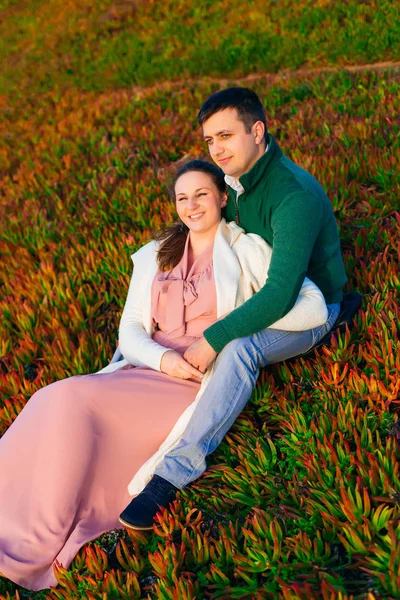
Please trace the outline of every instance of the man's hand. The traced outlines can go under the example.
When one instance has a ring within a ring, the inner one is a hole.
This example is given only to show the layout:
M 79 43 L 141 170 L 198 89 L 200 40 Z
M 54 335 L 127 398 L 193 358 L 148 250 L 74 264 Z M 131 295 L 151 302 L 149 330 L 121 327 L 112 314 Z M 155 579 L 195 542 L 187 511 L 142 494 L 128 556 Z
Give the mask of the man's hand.
M 201 382 L 203 374 L 186 361 L 182 355 L 173 350 L 169 350 L 162 355 L 160 367 L 161 371 L 173 377 L 184 379 L 192 379 Z
M 201 372 L 204 373 L 213 360 L 216 358 L 217 354 L 204 337 L 201 337 L 200 339 L 190 345 L 186 351 L 183 356 L 186 361 Z

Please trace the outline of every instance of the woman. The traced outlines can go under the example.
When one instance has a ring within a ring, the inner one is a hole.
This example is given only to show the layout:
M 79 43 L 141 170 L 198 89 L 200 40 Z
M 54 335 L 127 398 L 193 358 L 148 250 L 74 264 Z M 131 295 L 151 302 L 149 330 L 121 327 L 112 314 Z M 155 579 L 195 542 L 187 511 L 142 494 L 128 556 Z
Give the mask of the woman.
M 221 220 L 221 210 L 227 199 L 222 171 L 212 165 L 193 160 L 178 173 L 174 186 L 177 210 L 181 223 L 163 231 L 154 242 L 149 243 L 133 255 L 135 266 L 119 330 L 119 345 L 125 360 L 110 365 L 96 374 L 69 378 L 49 385 L 34 394 L 21 413 L 0 441 L 0 573 L 26 588 L 38 590 L 57 584 L 52 567 L 55 558 L 67 568 L 81 546 L 106 531 L 119 526 L 118 515 L 131 499 L 127 486 L 135 473 L 129 489 L 134 494 L 147 482 L 158 459 L 179 437 L 198 397 L 204 389 L 212 373 L 211 367 L 204 376 L 183 359 L 184 350 L 213 322 L 255 293 L 265 281 L 271 251 L 262 239 L 254 235 L 245 235 L 239 227 Z M 310 329 L 326 322 L 327 310 L 321 293 L 311 282 L 306 281 L 294 309 L 274 327 Z

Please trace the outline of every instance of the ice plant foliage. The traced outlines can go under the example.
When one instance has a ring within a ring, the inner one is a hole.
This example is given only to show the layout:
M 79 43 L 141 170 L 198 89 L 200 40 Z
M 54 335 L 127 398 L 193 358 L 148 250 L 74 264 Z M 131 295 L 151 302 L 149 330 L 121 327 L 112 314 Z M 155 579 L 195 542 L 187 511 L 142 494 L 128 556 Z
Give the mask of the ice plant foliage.
M 263 372 L 250 402 L 210 461 L 208 471 L 194 484 L 180 493 L 170 509 L 159 512 L 152 535 L 121 535 L 110 550 L 101 540 L 82 549 L 69 569 L 56 566 L 59 588 L 36 595 L 48 599 L 86 598 L 90 600 L 157 598 L 163 600 L 236 598 L 298 600 L 343 600 L 400 598 L 399 359 L 399 176 L 400 75 L 391 70 L 382 72 L 333 73 L 311 76 L 267 76 L 252 85 L 265 101 L 270 129 L 288 155 L 316 175 L 330 196 L 340 226 L 343 251 L 349 278 L 348 289 L 358 289 L 363 295 L 362 309 L 355 318 L 355 327 L 307 359 L 299 358 L 271 367 Z M 42 96 L 32 111 L 27 104 L 13 108 L 13 122 L 2 120 L 3 144 L 0 153 L 2 230 L 0 240 L 2 267 L 0 275 L 0 433 L 4 433 L 36 389 L 66 376 L 93 372 L 108 362 L 115 348 L 119 318 L 126 296 L 131 270 L 129 255 L 150 238 L 155 229 L 175 216 L 164 189 L 176 162 L 186 154 L 196 158 L 206 154 L 194 119 L 201 100 L 218 88 L 214 83 L 200 82 L 184 89 L 172 83 L 146 92 L 126 89 L 98 94 L 72 90 L 60 96 L 54 91 Z M 5 580 L 0 580 L 0 599 L 19 598 L 21 593 Z
M 185 0 L 102 0 L 94 3 L 90 0 L 49 0 L 38 0 L 31 6 L 12 0 L 2 0 L 0 30 L 2 62 L 0 77 L 0 94 L 11 92 L 20 96 L 50 90 L 56 87 L 62 90 L 73 88 L 100 90 L 140 85 L 179 78 L 183 81 L 203 75 L 238 77 L 258 71 L 276 72 L 283 68 L 295 69 L 304 65 L 323 66 L 368 63 L 399 58 L 400 42 L 400 26 L 397 3 L 392 0 L 345 1 L 317 0 L 313 2 L 306 0 L 252 0 L 250 7 L 236 0 L 203 0 L 197 3 Z M 67 167 L 69 158 L 63 158 Z

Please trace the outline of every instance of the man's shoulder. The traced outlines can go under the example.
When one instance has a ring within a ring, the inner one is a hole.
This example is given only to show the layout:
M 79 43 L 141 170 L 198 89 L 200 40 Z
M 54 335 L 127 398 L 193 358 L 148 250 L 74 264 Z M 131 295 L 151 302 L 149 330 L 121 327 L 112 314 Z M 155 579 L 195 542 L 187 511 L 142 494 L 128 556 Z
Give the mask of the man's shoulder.
M 282 218 L 286 222 L 288 218 L 304 220 L 307 214 L 315 214 L 315 226 L 324 226 L 333 215 L 333 210 L 329 199 L 322 186 L 313 175 L 284 155 L 282 155 L 260 181 L 257 192 L 258 201 L 255 205 L 261 216 L 265 215 L 272 229 L 276 226 L 277 220 Z M 256 225 L 255 232 L 262 233 Z M 249 226 L 245 230 L 250 231 Z M 273 241 L 267 237 L 268 241 Z
M 280 159 L 274 164 L 269 176 L 265 178 L 265 182 L 269 189 L 270 193 L 273 193 L 278 203 L 290 195 L 304 192 L 309 193 L 320 200 L 326 201 L 327 197 L 326 193 L 322 186 L 314 176 L 308 171 L 283 154 Z

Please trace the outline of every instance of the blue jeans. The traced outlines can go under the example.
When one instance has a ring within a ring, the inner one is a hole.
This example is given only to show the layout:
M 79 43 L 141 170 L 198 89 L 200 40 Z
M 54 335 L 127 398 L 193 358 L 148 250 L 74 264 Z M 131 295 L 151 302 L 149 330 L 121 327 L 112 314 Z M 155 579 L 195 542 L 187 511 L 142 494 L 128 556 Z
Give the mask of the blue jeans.
M 251 336 L 234 340 L 227 345 L 217 358 L 215 371 L 205 391 L 201 397 L 180 441 L 156 468 L 155 473 L 167 480 L 178 488 L 183 488 L 202 474 L 206 468 L 206 456 L 216 449 L 250 398 L 261 368 L 306 352 L 316 344 L 333 326 L 338 316 L 340 308 L 339 304 L 328 305 L 328 319 L 325 324 L 311 330 L 296 332 L 277 330 L 267 328 Z

